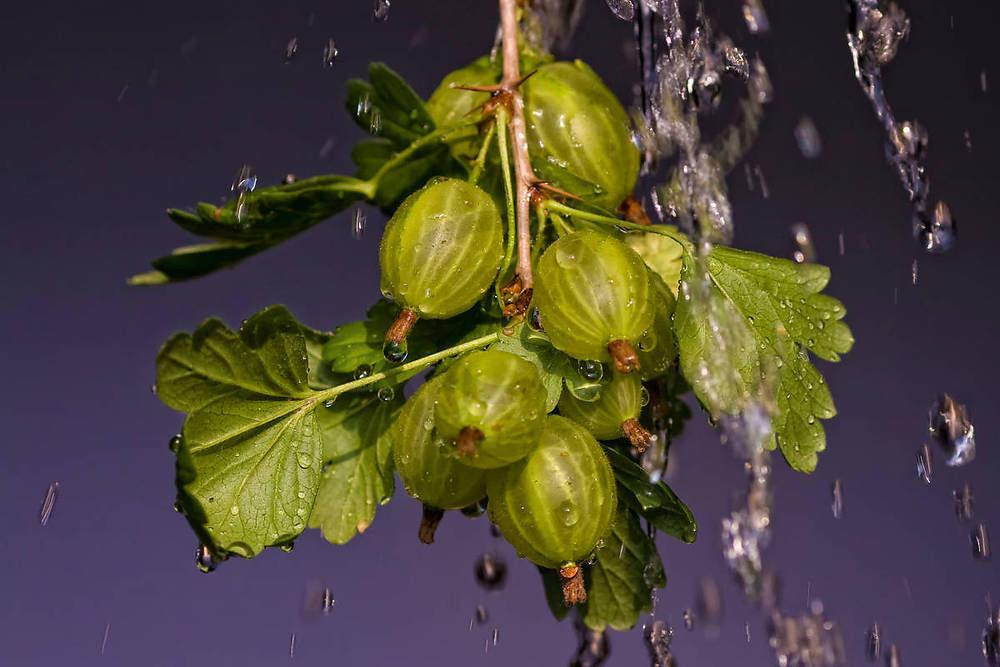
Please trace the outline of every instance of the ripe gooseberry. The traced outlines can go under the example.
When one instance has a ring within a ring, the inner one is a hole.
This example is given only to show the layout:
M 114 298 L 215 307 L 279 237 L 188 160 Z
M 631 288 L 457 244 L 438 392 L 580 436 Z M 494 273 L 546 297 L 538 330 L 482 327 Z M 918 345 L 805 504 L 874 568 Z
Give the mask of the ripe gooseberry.
M 503 254 L 503 226 L 499 211 L 489 194 L 476 186 L 462 180 L 437 178 L 408 197 L 388 222 L 380 246 L 381 287 L 383 295 L 399 304 L 403 309 L 385 336 L 385 354 L 389 361 L 398 362 L 405 359 L 406 337 L 418 318 L 447 319 L 468 310 L 489 289 L 499 269 Z
M 418 535 L 421 542 L 428 544 L 433 542 L 435 530 L 443 515 L 444 510 L 460 509 L 474 504 L 485 496 L 485 476 L 483 471 L 460 464 L 453 455 L 447 443 L 439 437 L 434 427 L 434 408 L 442 383 L 442 377 L 431 380 L 416 391 L 403 406 L 391 427 L 394 463 L 407 493 L 423 503 L 423 516 Z
M 625 436 L 641 453 L 652 441 L 652 435 L 637 421 L 644 403 L 648 400 L 648 393 L 644 399 L 644 390 L 637 374 L 625 374 L 615 373 L 610 383 L 603 387 L 598 398 L 593 401 L 584 401 L 575 397 L 569 392 L 564 392 L 559 403 L 559 413 L 584 427 L 596 438 L 603 440 L 612 440 Z
M 539 261 L 535 277 L 534 299 L 547 333 L 556 348 L 580 360 L 613 361 L 618 372 L 625 373 L 640 369 L 640 363 L 633 345 L 653 322 L 654 311 L 650 296 L 648 272 L 640 256 L 619 240 L 597 232 L 583 231 L 562 236 L 546 249 Z
M 444 374 L 435 412 L 435 422 L 440 437 L 457 443 L 457 454 L 461 462 L 477 468 L 495 468 L 507 465 L 522 458 L 536 446 L 544 421 L 547 392 L 533 363 L 508 352 L 497 350 L 476 351 L 465 356 Z
M 487 472 L 488 516 L 520 555 L 543 567 L 559 569 L 563 579 L 563 591 L 567 604 L 585 601 L 586 595 L 579 563 L 588 559 L 603 538 L 609 533 L 617 504 L 615 481 L 611 467 L 599 443 L 583 427 L 564 417 L 548 415 L 537 448 L 523 459 L 507 467 Z

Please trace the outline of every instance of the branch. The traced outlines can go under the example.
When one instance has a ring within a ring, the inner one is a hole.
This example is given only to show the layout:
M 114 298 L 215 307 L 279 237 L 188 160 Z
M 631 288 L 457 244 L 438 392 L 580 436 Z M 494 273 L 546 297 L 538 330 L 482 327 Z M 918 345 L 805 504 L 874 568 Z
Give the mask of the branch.
M 509 314 L 522 315 L 526 312 L 533 285 L 531 260 L 530 209 L 532 193 L 538 181 L 532 169 L 529 158 L 523 100 L 517 86 L 522 82 L 519 68 L 517 6 L 517 0 L 499 0 L 503 40 L 502 49 L 503 75 L 500 85 L 501 92 L 509 101 L 511 116 L 509 125 L 512 137 L 516 190 L 517 259 L 516 272 L 511 285 L 516 307 Z

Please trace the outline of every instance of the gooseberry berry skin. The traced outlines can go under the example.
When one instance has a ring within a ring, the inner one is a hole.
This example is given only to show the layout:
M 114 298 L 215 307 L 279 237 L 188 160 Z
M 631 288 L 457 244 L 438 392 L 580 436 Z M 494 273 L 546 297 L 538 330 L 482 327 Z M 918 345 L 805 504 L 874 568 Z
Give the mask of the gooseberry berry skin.
M 578 60 L 573 62 L 554 62 L 542 66 L 523 84 L 523 92 L 529 149 L 533 155 L 533 165 L 541 178 L 551 180 L 556 186 L 572 191 L 573 184 L 560 180 L 560 172 L 595 185 L 593 192 L 574 192 L 589 203 L 613 211 L 633 192 L 639 171 L 639 152 L 632 140 L 627 114 L 616 97 L 589 66 Z
M 640 256 L 621 241 L 596 232 L 582 231 L 562 236 L 546 249 L 539 261 L 535 277 L 534 299 L 546 331 L 555 347 L 573 357 L 583 360 L 613 361 L 607 346 L 616 341 L 636 342 L 653 323 L 654 310 L 650 297 L 648 272 Z
M 640 364 L 641 377 L 644 381 L 663 376 L 674 366 L 678 353 L 672 318 L 676 305 L 676 300 L 673 293 L 658 273 L 649 270 L 650 292 L 654 307 L 654 318 L 651 326 L 638 341 L 637 354 Z
M 495 64 L 491 63 L 488 56 L 483 56 L 467 66 L 449 73 L 441 82 L 426 103 L 425 107 L 439 129 L 479 119 L 474 110 L 490 98 L 488 93 L 462 89 L 457 86 L 488 86 L 498 82 L 503 71 Z M 451 135 L 449 143 L 452 154 L 458 158 L 473 159 L 478 152 L 481 143 L 478 130 L 474 125 L 458 134 Z
M 543 567 L 556 568 L 586 560 L 610 530 L 617 503 L 614 475 L 601 446 L 583 427 L 564 417 L 549 415 L 546 420 L 539 444 L 527 457 L 507 467 L 490 471 L 487 476 L 488 516 L 520 555 Z
M 660 276 L 675 298 L 678 294 L 680 275 L 683 264 L 683 247 L 676 241 L 671 238 L 661 234 L 641 232 L 626 235 L 625 241 L 632 249 L 639 253 L 650 270 Z
M 434 412 L 442 381 L 440 377 L 431 380 L 416 391 L 403 406 L 392 426 L 393 457 L 396 469 L 408 494 L 428 506 L 443 510 L 460 509 L 475 503 L 485 496 L 485 475 L 483 471 L 460 464 L 454 456 L 451 447 L 439 437 L 434 427 Z
M 447 319 L 471 308 L 493 283 L 503 258 L 503 226 L 497 206 L 486 192 L 472 184 L 456 179 L 436 179 L 408 197 L 388 222 L 380 245 L 381 288 L 384 295 L 422 318 Z
M 611 440 L 623 437 L 622 424 L 628 420 L 638 418 L 643 406 L 643 389 L 639 377 L 633 373 L 628 374 L 614 373 L 612 380 L 602 388 L 597 400 L 588 402 L 577 399 L 569 392 L 564 392 L 558 406 L 559 414 L 581 425 L 596 438 L 602 440 Z
M 476 468 L 499 468 L 521 459 L 536 446 L 544 424 L 547 392 L 533 363 L 513 354 L 499 350 L 476 351 L 465 356 L 444 374 L 435 412 L 435 422 L 439 435 L 449 441 L 459 441 L 459 462 Z M 460 448 L 463 432 L 468 433 L 475 429 L 474 451 L 467 454 Z

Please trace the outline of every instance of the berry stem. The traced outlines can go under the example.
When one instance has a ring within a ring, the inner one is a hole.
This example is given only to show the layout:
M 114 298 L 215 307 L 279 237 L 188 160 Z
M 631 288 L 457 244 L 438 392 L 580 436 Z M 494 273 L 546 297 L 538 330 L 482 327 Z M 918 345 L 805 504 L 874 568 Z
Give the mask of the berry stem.
M 436 530 L 444 515 L 444 511 L 440 509 L 424 504 L 422 511 L 422 518 L 418 532 L 418 537 L 421 542 L 428 545 L 433 543 Z
M 562 203 L 554 199 L 546 199 L 543 204 L 548 209 L 559 212 L 572 217 L 576 217 L 600 224 L 617 227 L 628 230 L 663 235 L 678 243 L 689 255 L 693 251 L 693 246 L 687 236 L 671 226 L 665 225 L 643 225 L 630 222 L 606 215 L 597 214 L 575 208 Z
M 404 344 L 409 334 L 419 317 L 416 311 L 407 308 L 403 308 L 387 331 L 385 337 L 385 341 L 395 343 L 400 345 Z
M 587 601 L 587 594 L 581 568 L 575 564 L 567 564 L 559 570 L 562 582 L 562 589 L 564 600 L 567 605 L 573 605 Z
M 469 182 L 476 186 L 484 168 L 487 155 L 497 129 L 498 122 L 494 122 L 489 125 L 486 137 L 484 138 L 482 147 L 474 162 L 474 167 L 469 177 Z
M 515 248 L 517 244 L 515 196 L 513 183 L 511 177 L 511 169 L 508 145 L 508 128 L 509 116 L 506 108 L 501 105 L 497 108 L 496 119 L 498 128 L 497 137 L 505 193 L 507 229 L 507 240 L 505 254 L 501 267 L 500 276 L 502 280 L 506 279 L 507 272 L 513 260 Z
M 465 426 L 461 430 L 457 439 L 457 454 L 459 457 L 468 456 L 475 456 L 477 453 L 477 445 L 484 439 L 484 434 L 477 428 L 473 426 Z
M 537 181 L 531 166 L 528 151 L 523 99 L 518 89 L 521 79 L 519 67 L 517 5 L 517 0 L 499 0 L 503 40 L 502 47 L 503 76 L 500 85 L 504 94 L 509 96 L 511 115 L 509 126 L 512 138 L 516 188 L 517 252 L 516 276 L 519 280 L 521 291 L 529 290 L 534 286 L 531 263 L 530 210 L 532 192 Z

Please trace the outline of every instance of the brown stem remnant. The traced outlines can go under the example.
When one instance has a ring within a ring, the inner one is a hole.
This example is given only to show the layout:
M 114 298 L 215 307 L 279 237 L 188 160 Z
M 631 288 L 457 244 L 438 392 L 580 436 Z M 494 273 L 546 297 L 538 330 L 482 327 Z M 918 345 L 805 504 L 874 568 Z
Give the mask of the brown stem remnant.
M 509 282 L 501 288 L 501 296 L 504 302 L 503 315 L 507 318 L 521 318 L 527 313 L 533 293 L 533 287 L 524 288 L 523 283 L 519 275 L 515 274 Z
M 631 418 L 622 423 L 622 432 L 629 440 L 634 447 L 641 453 L 653 442 L 653 435 L 643 427 L 636 418 Z
M 398 315 L 395 320 L 386 333 L 385 337 L 385 341 L 401 345 L 405 343 L 409 333 L 416 323 L 419 317 L 415 310 L 404 308 Z
M 418 533 L 419 540 L 423 543 L 428 545 L 433 543 L 436 530 L 444 515 L 444 511 L 424 504 L 422 518 Z
M 569 564 L 559 570 L 559 573 L 562 579 L 562 588 L 565 604 L 570 605 L 586 602 L 587 598 L 587 594 L 581 568 L 575 564 Z
M 607 346 L 617 371 L 621 373 L 629 373 L 640 369 L 639 359 L 636 352 L 630 342 L 624 339 L 621 339 L 610 342 Z
M 640 202 L 630 195 L 622 203 L 619 208 L 619 211 L 626 220 L 634 224 L 643 225 L 650 225 L 651 221 Z
M 468 456 L 474 456 L 478 453 L 477 448 L 478 444 L 483 440 L 484 434 L 477 428 L 473 426 L 465 426 L 461 430 L 457 439 L 457 454 L 459 457 Z

